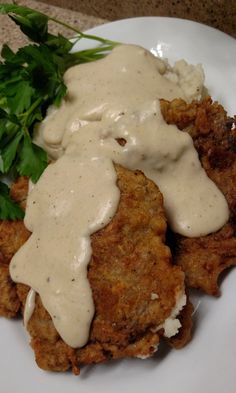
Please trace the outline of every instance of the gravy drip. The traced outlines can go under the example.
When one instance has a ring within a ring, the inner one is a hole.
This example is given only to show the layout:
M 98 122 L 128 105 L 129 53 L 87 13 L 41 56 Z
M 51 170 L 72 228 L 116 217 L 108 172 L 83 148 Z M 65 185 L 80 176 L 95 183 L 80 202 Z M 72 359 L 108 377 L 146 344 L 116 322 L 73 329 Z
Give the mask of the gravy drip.
M 65 342 L 73 347 L 80 347 L 86 344 L 94 311 L 93 299 L 87 276 L 87 268 L 91 255 L 90 235 L 107 225 L 115 214 L 119 201 L 119 190 L 116 185 L 116 174 L 113 163 L 117 163 L 133 170 L 140 169 L 158 185 L 163 195 L 169 224 L 173 231 L 189 237 L 201 236 L 219 230 L 228 219 L 228 207 L 224 197 L 213 182 L 209 179 L 202 167 L 190 136 L 164 121 L 160 111 L 159 98 L 172 99 L 178 97 L 187 99 L 181 86 L 168 80 L 164 74 L 164 65 L 143 48 L 125 45 L 117 48 L 103 60 L 74 67 L 66 72 L 65 79 L 68 89 L 67 95 L 59 109 L 52 109 L 38 130 L 37 142 L 43 146 L 56 161 L 47 167 L 36 185 L 30 188 L 26 207 L 25 225 L 33 234 L 12 259 L 10 269 L 12 280 L 31 286 L 40 296 L 44 306 L 52 317 L 55 327 Z M 31 314 L 26 309 L 26 316 Z
M 87 266 L 91 256 L 90 235 L 106 225 L 114 215 L 119 199 L 119 190 L 116 186 L 116 173 L 111 160 L 101 157 L 83 157 L 65 154 L 60 160 L 48 166 L 43 174 L 28 196 L 25 220 L 25 225 L 33 233 L 29 239 L 14 256 L 10 265 L 10 273 L 13 280 L 29 285 L 40 295 L 43 304 L 50 315 L 58 332 L 65 342 L 72 347 L 81 347 L 87 342 L 90 326 L 94 313 L 94 307 L 91 289 L 87 277 Z M 26 305 L 25 316 L 30 315 Z M 26 319 L 26 324 L 30 317 Z

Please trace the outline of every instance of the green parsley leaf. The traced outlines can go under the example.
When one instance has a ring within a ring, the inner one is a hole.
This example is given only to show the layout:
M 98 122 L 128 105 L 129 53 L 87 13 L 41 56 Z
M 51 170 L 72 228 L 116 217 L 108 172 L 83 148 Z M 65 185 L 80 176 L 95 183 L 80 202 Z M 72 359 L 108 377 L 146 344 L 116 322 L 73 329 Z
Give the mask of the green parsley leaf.
M 70 52 L 74 45 L 73 43 L 63 36 L 59 34 L 58 36 L 52 35 L 53 34 L 48 34 L 47 41 L 44 43 L 48 46 L 47 47 L 51 49 L 54 55 L 61 55 L 66 54 Z
M 17 165 L 17 169 L 20 175 L 27 176 L 31 178 L 33 182 L 36 182 L 39 178 L 47 165 L 47 155 L 43 149 L 31 142 L 31 138 L 25 134 L 23 144 L 19 153 L 19 162 Z
M 13 113 L 18 114 L 23 112 L 29 108 L 30 107 L 35 90 L 34 89 L 30 84 L 30 81 L 26 81 L 22 80 L 23 81 L 19 81 L 15 84 L 10 84 L 12 85 L 8 86 L 7 93 L 7 102 L 8 106 Z
M 10 48 L 7 44 L 3 44 L 1 52 L 1 55 L 3 59 L 8 60 L 11 62 L 12 60 L 13 62 L 15 58 L 15 54 Z
M 75 27 L 70 26 L 64 22 L 29 8 L 15 4 L 3 3 L 0 6 L 0 13 L 6 14 L 19 26 L 21 30 L 34 44 L 27 45 L 14 53 L 8 45 L 3 45 L 1 52 L 2 60 L 0 60 L 0 173 L 15 176 L 22 175 L 29 176 L 33 182 L 37 181 L 47 165 L 47 154 L 32 142 L 35 124 L 42 120 L 46 113 L 48 107 L 53 104 L 59 106 L 67 91 L 63 78 L 64 73 L 69 67 L 86 62 L 95 61 L 103 57 L 119 43 L 103 38 L 83 33 Z M 3 184 L 0 188 L 0 218 L 19 218 L 21 214 L 18 206 L 10 199 L 8 187 Z M 48 32 L 48 24 L 49 20 L 67 28 L 77 34 L 77 38 L 72 42 L 62 35 L 53 35 Z M 73 46 L 81 37 L 99 42 L 100 46 L 90 49 L 72 53 Z
M 18 25 L 20 26 L 21 31 L 29 37 L 33 41 L 39 43 L 43 42 L 47 39 L 48 25 L 48 17 L 45 15 L 39 12 L 26 7 L 15 5 L 17 4 L 0 4 L 0 13 L 9 14 L 10 18 Z
M 23 219 L 24 215 L 24 213 L 20 206 L 11 200 L 9 193 L 9 189 L 7 185 L 2 182 L 0 182 L 0 219 L 3 220 L 10 220 Z
M 20 130 L 17 134 L 8 144 L 3 150 L 1 153 L 1 156 L 3 165 L 3 169 L 2 171 L 3 173 L 7 173 L 9 171 L 16 156 L 17 150 L 19 144 L 21 139 L 22 139 L 23 135 L 22 131 Z
M 10 141 L 16 134 L 19 128 L 19 123 L 16 116 L 8 113 L 3 109 L 0 108 L 0 154 L 1 156 L 1 152 Z

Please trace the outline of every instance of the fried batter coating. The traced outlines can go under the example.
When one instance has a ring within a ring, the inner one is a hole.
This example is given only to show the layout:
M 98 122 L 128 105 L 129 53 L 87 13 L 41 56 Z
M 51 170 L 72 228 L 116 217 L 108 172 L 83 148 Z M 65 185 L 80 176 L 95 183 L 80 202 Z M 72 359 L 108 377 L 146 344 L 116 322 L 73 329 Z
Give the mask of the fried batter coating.
M 18 177 L 14 183 L 12 185 L 10 191 L 11 198 L 23 208 L 21 209 L 25 209 L 26 205 L 27 194 L 28 188 L 28 178 L 23 176 L 19 177 Z
M 16 316 L 20 307 L 20 302 L 16 292 L 16 287 L 10 277 L 8 265 L 12 257 L 22 245 L 23 245 L 30 235 L 30 232 L 25 227 L 22 221 L 9 221 L 0 221 L 0 316 L 11 317 Z M 11 188 L 12 198 L 18 203 L 26 199 L 28 183 L 27 178 L 20 178 Z
M 11 221 L 5 220 L 0 222 L 0 263 L 8 264 L 13 256 L 18 250 L 26 241 L 30 234 L 28 230 L 24 227 L 23 221 L 17 220 L 19 221 Z
M 228 223 L 220 230 L 207 236 L 196 238 L 186 238 L 180 235 L 172 234 L 172 239 L 170 245 L 173 255 L 174 262 L 178 265 L 182 267 L 186 275 L 186 281 L 188 286 L 201 289 L 211 295 L 219 295 L 219 290 L 217 282 L 220 273 L 225 269 L 236 264 L 236 184 L 235 180 L 236 176 L 236 134 L 235 119 L 228 118 L 225 111 L 222 106 L 217 103 L 212 103 L 212 99 L 208 98 L 201 102 L 195 102 L 191 104 L 187 104 L 182 100 L 178 99 L 171 102 L 162 100 L 161 105 L 162 112 L 166 122 L 175 124 L 181 129 L 189 133 L 192 137 L 201 162 L 207 174 L 216 184 L 224 195 L 228 203 L 230 211 L 230 218 Z
M 0 263 L 0 316 L 3 316 L 9 318 L 16 316 L 20 308 L 20 301 L 17 295 L 15 283 L 10 278 L 8 265 Z
M 89 265 L 88 276 L 92 290 L 95 307 L 95 315 L 92 324 L 88 343 L 81 349 L 72 349 L 62 341 L 55 329 L 52 321 L 37 295 L 35 311 L 28 324 L 28 330 L 32 338 L 31 344 L 35 352 L 36 359 L 38 366 L 46 370 L 63 371 L 71 367 L 77 374 L 81 365 L 101 362 L 111 359 L 116 359 L 126 357 L 147 357 L 153 354 L 157 348 L 163 329 L 155 332 L 156 327 L 161 325 L 170 314 L 175 305 L 177 296 L 184 292 L 184 274 L 179 266 L 172 266 L 170 250 L 165 244 L 166 221 L 163 206 L 162 196 L 155 184 L 149 180 L 139 171 L 133 172 L 116 165 L 119 186 L 121 195 L 118 209 L 110 224 L 91 236 L 93 254 Z M 17 284 L 19 299 L 24 304 L 29 289 L 26 285 Z
M 40 367 L 47 370 L 64 371 L 72 367 L 74 373 L 78 374 L 80 365 L 103 362 L 107 360 L 131 356 L 149 356 L 155 351 L 163 332 L 154 333 L 155 327 L 164 321 L 174 306 L 176 293 L 183 289 L 183 274 L 178 266 L 172 267 L 169 249 L 164 245 L 166 225 L 161 196 L 156 186 L 139 172 L 132 172 L 117 166 L 118 184 L 121 191 L 121 199 L 117 213 L 109 225 L 92 236 L 93 256 L 89 266 L 88 275 L 92 288 L 96 312 L 91 328 L 89 343 L 82 348 L 75 350 L 66 345 L 59 336 L 48 313 L 37 295 L 35 311 L 28 325 L 28 329 L 32 338 L 31 344 L 35 352 L 36 360 Z M 217 276 L 227 267 L 236 264 L 236 247 L 235 224 L 236 204 L 235 200 L 236 146 L 236 132 L 234 120 L 227 118 L 226 113 L 222 107 L 209 98 L 201 102 L 186 104 L 183 100 L 161 101 L 161 108 L 165 120 L 176 125 L 191 135 L 203 166 L 209 176 L 219 187 L 227 199 L 231 213 L 229 222 L 218 232 L 200 238 L 188 238 L 171 233 L 169 242 L 174 258 L 174 262 L 185 270 L 187 286 L 199 288 L 212 295 L 218 294 Z M 21 304 L 23 309 L 29 288 L 24 285 L 12 283 L 9 277 L 7 264 L 14 253 L 27 240 L 29 234 L 20 222 L 2 222 L 0 234 L 0 315 L 14 316 Z M 180 315 L 182 327 L 179 333 L 167 341 L 172 347 L 179 348 L 189 341 L 192 324 L 192 305 L 188 302 Z M 24 206 L 27 192 L 27 180 L 21 178 L 12 188 L 11 195 Z M 158 295 L 156 300 L 152 300 L 153 293 Z
M 180 349 L 184 346 L 191 340 L 192 336 L 192 330 L 193 324 L 192 317 L 194 309 L 193 305 L 191 303 L 188 298 L 186 306 L 181 310 L 181 311 L 178 318 L 181 324 L 181 328 L 178 333 L 174 336 L 168 339 L 167 341 L 170 346 L 176 349 Z

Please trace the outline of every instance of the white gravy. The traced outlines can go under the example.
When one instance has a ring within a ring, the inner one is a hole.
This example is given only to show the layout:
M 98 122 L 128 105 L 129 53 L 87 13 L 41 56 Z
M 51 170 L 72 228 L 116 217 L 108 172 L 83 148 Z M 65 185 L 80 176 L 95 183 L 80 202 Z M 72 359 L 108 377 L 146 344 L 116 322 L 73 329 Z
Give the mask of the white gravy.
M 116 176 L 113 161 L 131 169 L 140 169 L 159 186 L 164 196 L 164 201 L 169 223 L 173 230 L 185 236 L 200 236 L 216 231 L 222 227 L 229 217 L 228 207 L 224 197 L 202 168 L 191 138 L 188 134 L 178 130 L 175 126 L 165 124 L 160 111 L 159 98 L 172 99 L 176 97 L 188 98 L 180 85 L 165 78 L 163 64 L 141 47 L 124 45 L 117 48 L 103 60 L 74 67 L 66 72 L 65 81 L 68 87 L 68 93 L 59 110 L 51 109 L 49 115 L 38 129 L 37 142 L 42 144 L 56 162 L 48 166 L 36 185 L 29 191 L 25 220 L 25 225 L 33 234 L 13 258 L 10 267 L 11 276 L 14 281 L 24 283 L 32 287 L 40 296 L 45 307 L 50 314 L 59 333 L 65 342 L 73 347 L 81 347 L 86 343 L 94 311 L 92 295 L 87 276 L 87 266 L 91 256 L 90 235 L 109 223 L 116 211 L 119 200 L 119 191 L 116 185 Z M 120 145 L 118 141 L 121 137 L 125 145 Z
M 143 171 L 147 177 L 154 181 L 159 187 L 164 197 L 164 203 L 169 224 L 173 231 L 189 237 L 201 236 L 216 231 L 223 226 L 228 218 L 228 207 L 224 197 L 213 182 L 208 178 L 200 162 L 191 137 L 186 133 L 179 130 L 173 125 L 167 125 L 160 112 L 159 100 L 137 106 L 135 111 L 128 111 L 114 122 L 109 116 L 105 115 L 101 122 L 93 122 L 83 127 L 80 132 L 74 133 L 67 148 L 67 152 L 82 153 L 83 149 L 91 150 L 95 143 L 102 156 L 109 157 L 112 161 L 132 170 L 139 169 Z M 124 139 L 126 143 L 123 147 L 117 141 L 118 137 Z
M 13 258 L 10 265 L 10 273 L 14 281 L 30 285 L 40 296 L 43 304 L 51 316 L 57 330 L 66 343 L 72 347 L 81 347 L 87 342 L 90 324 L 94 314 L 94 308 L 91 290 L 87 277 L 87 266 L 91 256 L 90 235 L 106 225 L 114 215 L 119 199 L 119 191 L 116 185 L 116 173 L 111 160 L 101 157 L 83 157 L 76 155 L 64 155 L 61 159 L 49 166 L 43 174 L 28 196 L 25 220 L 25 225 L 33 233 L 28 241 L 24 244 Z M 99 187 L 97 183 L 99 178 Z
M 108 56 L 101 60 L 72 67 L 65 74 L 64 79 L 68 89 L 66 98 L 59 109 L 50 108 L 48 115 L 41 124 L 37 139 L 47 150 L 53 159 L 63 154 L 72 134 L 76 132 L 88 122 L 101 120 L 105 113 L 115 121 L 121 112 L 134 111 L 143 104 L 162 98 L 169 100 L 176 98 L 181 98 L 187 101 L 200 97 L 203 90 L 203 77 L 198 66 L 194 67 L 184 62 L 177 62 L 174 68 L 175 73 L 170 71 L 165 62 L 155 57 L 148 51 L 138 46 L 132 45 L 119 45 Z M 198 81 L 193 84 L 193 79 Z
M 27 296 L 25 305 L 24 310 L 24 325 L 26 328 L 29 321 L 30 320 L 35 308 L 35 304 L 36 292 L 31 288 L 28 293 Z

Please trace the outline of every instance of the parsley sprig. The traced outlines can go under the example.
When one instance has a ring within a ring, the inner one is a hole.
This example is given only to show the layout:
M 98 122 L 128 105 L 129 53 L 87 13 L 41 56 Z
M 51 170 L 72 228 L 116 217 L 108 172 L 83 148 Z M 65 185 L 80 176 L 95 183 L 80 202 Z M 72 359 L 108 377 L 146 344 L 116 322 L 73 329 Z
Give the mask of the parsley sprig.
M 29 176 L 34 183 L 38 180 L 48 163 L 47 154 L 43 149 L 32 142 L 33 132 L 35 124 L 43 119 L 49 105 L 59 106 L 62 99 L 66 93 L 66 87 L 63 80 L 63 75 L 68 68 L 74 65 L 97 60 L 104 57 L 108 52 L 115 47 L 118 43 L 104 38 L 86 34 L 64 22 L 29 8 L 9 3 L 5 4 L 0 3 L 0 13 L 8 15 L 20 28 L 32 43 L 19 49 L 15 54 L 7 44 L 3 45 L 1 53 L 2 61 L 0 61 L 0 177 L 10 175 L 14 178 L 19 175 Z M 20 219 L 23 215 L 21 209 L 10 199 L 8 187 L 0 181 L 0 219 Z M 76 33 L 76 38 L 73 42 L 60 34 L 56 35 L 48 33 L 48 21 L 52 21 L 67 28 Z M 72 53 L 72 48 L 79 40 L 84 38 L 98 41 L 99 46 L 93 48 Z

